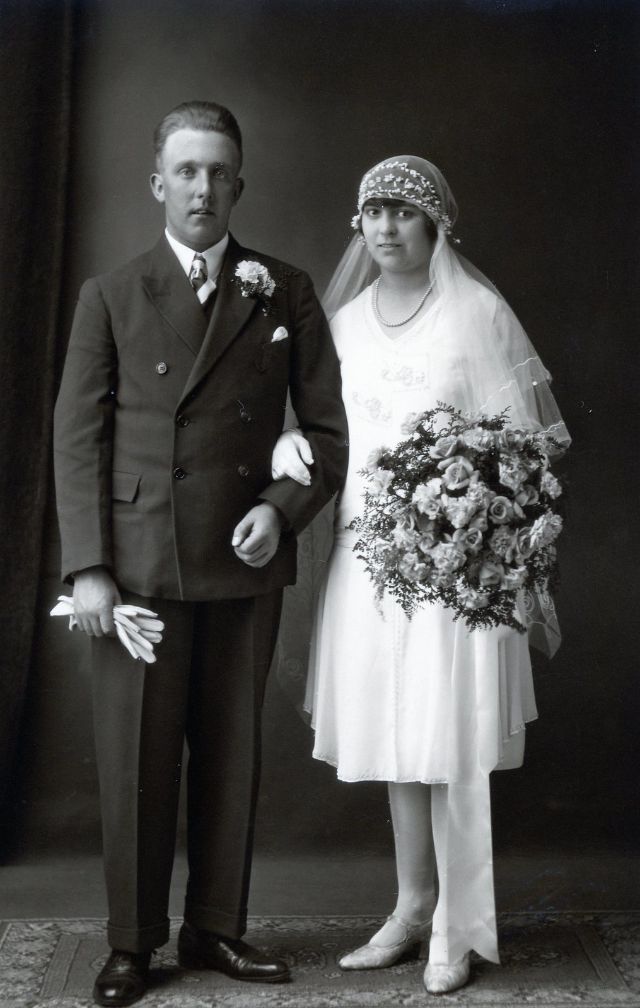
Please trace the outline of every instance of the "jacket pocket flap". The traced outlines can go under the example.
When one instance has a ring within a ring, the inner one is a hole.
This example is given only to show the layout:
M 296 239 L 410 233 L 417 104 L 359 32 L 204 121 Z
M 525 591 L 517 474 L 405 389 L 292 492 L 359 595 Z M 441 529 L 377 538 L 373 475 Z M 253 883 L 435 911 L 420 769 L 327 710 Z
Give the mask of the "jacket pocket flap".
M 140 481 L 140 476 L 135 474 L 119 471 L 113 471 L 112 476 L 112 495 L 113 499 L 129 502 L 133 502 L 137 494 Z

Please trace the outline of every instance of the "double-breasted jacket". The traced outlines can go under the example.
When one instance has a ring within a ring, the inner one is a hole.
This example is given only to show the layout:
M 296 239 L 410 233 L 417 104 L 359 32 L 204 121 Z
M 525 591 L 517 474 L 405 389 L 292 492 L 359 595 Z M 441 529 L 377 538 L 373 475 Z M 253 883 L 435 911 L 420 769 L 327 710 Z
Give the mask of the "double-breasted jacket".
M 230 240 L 209 321 L 164 236 L 153 249 L 115 271 L 86 281 L 80 292 L 55 413 L 55 468 L 64 580 L 75 571 L 99 564 L 109 566 L 119 586 L 145 596 L 192 600 L 244 597 L 263 593 L 295 580 L 295 535 L 339 489 L 347 464 L 347 429 L 340 391 L 339 368 L 328 327 L 307 274 Z M 272 501 L 285 516 L 285 527 L 276 556 L 262 569 L 252 569 L 237 558 L 230 543 L 235 526 L 260 499 Z M 274 483 L 271 476 L 271 453 L 283 426 L 288 392 L 298 422 L 314 451 L 312 486 L 306 488 L 289 479 Z M 242 259 L 263 265 L 276 286 L 271 294 L 247 296 L 236 273 Z

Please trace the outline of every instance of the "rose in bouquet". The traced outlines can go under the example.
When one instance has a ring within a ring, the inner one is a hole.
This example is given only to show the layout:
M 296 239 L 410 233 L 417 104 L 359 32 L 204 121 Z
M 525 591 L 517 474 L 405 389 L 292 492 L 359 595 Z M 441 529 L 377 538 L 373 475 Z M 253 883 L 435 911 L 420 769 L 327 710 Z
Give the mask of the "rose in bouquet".
M 558 506 L 563 487 L 550 470 L 550 458 L 561 446 L 545 433 L 524 431 L 508 426 L 508 411 L 492 416 L 468 416 L 441 402 L 436 409 L 408 417 L 403 430 L 407 437 L 393 449 L 380 449 L 372 453 L 363 472 L 366 478 L 363 514 L 352 523 L 359 536 L 354 547 L 374 583 L 378 602 L 387 591 L 409 616 L 425 601 L 440 602 L 454 611 L 454 619 L 463 617 L 470 629 L 504 625 L 525 632 L 517 614 L 516 598 L 521 589 L 547 590 L 556 577 L 556 540 L 563 526 Z

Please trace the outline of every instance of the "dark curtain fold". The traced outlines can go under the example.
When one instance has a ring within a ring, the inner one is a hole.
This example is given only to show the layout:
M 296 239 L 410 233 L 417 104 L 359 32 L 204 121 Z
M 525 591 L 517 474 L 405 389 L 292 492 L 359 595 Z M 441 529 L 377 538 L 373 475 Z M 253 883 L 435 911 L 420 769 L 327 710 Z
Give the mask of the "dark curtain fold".
M 49 477 L 50 437 L 56 366 L 56 346 L 61 285 L 69 144 L 72 49 L 72 0 L 4 0 L 0 7 L 0 194 L 0 456 L 4 476 L 0 490 L 0 648 L 2 668 L 0 674 L 0 807 L 4 802 L 12 776 L 32 648 Z

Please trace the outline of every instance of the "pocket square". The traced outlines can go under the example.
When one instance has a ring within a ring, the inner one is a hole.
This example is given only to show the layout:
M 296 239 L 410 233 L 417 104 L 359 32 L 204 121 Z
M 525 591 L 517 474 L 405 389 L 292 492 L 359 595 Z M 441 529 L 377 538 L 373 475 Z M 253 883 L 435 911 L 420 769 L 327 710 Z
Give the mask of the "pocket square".
M 279 326 L 274 332 L 270 342 L 278 342 L 288 338 L 288 333 L 287 329 L 283 326 Z

